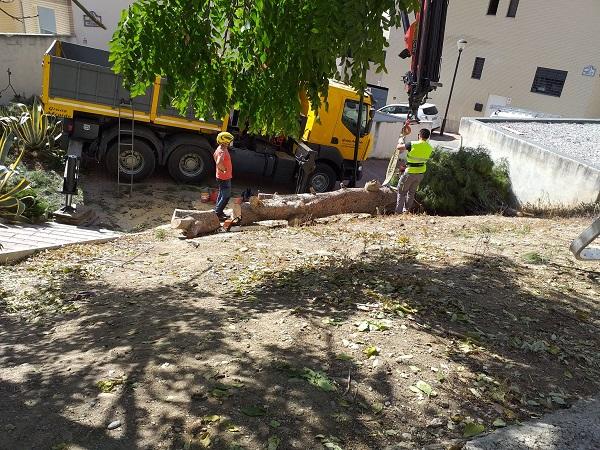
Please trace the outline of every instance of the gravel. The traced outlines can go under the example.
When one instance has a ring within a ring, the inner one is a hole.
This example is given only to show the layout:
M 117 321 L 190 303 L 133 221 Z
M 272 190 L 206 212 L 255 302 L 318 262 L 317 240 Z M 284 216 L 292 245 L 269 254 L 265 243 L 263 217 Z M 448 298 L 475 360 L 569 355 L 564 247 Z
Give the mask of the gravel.
M 600 448 L 600 399 L 581 401 L 574 405 L 571 409 L 559 411 L 546 416 L 539 421 L 526 423 L 521 426 L 511 426 L 481 438 L 473 440 L 465 445 L 464 450 L 535 450 L 539 449 L 550 450 L 574 449 L 581 450 L 596 450 Z
M 551 123 L 529 122 L 501 122 L 490 125 L 505 132 L 509 132 L 536 143 L 555 153 L 566 156 L 596 168 L 600 169 L 600 124 L 590 123 Z

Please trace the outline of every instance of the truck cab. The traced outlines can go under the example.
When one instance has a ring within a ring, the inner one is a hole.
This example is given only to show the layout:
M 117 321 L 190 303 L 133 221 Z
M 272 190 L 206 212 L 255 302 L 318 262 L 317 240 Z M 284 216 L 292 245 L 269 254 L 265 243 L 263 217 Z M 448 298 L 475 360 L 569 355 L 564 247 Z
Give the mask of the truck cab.
M 247 175 L 279 184 L 293 184 L 300 178 L 301 168 L 300 147 L 310 148 L 314 162 L 305 187 L 318 192 L 333 190 L 337 181 L 349 179 L 354 171 L 354 147 L 360 96 L 351 88 L 331 79 L 328 95 L 328 108 L 323 107 L 315 114 L 306 101 L 302 102 L 303 122 L 302 145 L 290 138 L 248 135 L 236 122 L 236 113 L 222 119 L 197 119 L 191 109 L 184 114 L 173 108 L 161 106 L 159 99 L 167 81 L 158 77 L 144 95 L 132 99 L 123 85 L 121 77 L 112 71 L 108 56 L 108 52 L 58 40 L 53 43 L 44 56 L 42 98 L 46 111 L 65 119 L 65 130 L 73 149 L 82 149 L 84 154 L 102 162 L 109 173 L 138 182 L 151 175 L 157 166 L 166 166 L 171 176 L 179 182 L 200 183 L 215 176 L 212 154 L 216 146 L 216 135 L 221 131 L 230 130 L 236 138 L 231 152 L 235 176 Z M 357 159 L 360 173 L 360 161 L 367 158 L 372 145 L 371 131 L 372 99 L 367 94 L 364 99 L 364 106 Z

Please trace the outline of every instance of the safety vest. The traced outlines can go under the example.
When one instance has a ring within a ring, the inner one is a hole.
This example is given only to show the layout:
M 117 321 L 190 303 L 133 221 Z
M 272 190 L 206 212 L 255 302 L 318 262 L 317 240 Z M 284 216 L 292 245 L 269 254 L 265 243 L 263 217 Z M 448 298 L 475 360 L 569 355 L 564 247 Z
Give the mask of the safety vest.
M 411 150 L 407 154 L 407 159 L 408 173 L 413 174 L 421 174 L 426 172 L 426 163 L 429 159 L 433 151 L 433 147 L 427 142 L 419 141 L 411 142 Z

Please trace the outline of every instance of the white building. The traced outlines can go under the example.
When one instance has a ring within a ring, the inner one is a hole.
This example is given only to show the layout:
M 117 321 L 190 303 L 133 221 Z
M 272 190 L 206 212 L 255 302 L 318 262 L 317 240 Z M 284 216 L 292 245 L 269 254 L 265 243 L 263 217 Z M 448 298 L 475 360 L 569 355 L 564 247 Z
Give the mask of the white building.
M 440 81 L 444 86 L 431 94 L 431 100 L 444 115 L 458 55 L 457 41 L 464 38 L 468 43 L 462 54 L 448 115 L 447 130 L 456 132 L 461 117 L 489 115 L 499 108 L 505 106 L 565 117 L 600 118 L 600 54 L 597 44 L 600 40 L 600 0 L 573 0 L 566 3 L 560 0 L 451 0 L 449 6 L 446 28 Z M 387 103 L 407 102 L 401 77 L 408 69 L 408 60 L 401 60 L 398 56 L 404 44 L 403 31 L 392 29 L 386 61 L 388 74 L 368 74 L 368 83 L 388 89 Z
M 133 0 L 85 0 L 85 7 L 92 13 L 106 26 L 106 30 L 99 27 L 85 15 L 82 11 L 77 8 L 73 7 L 73 22 L 75 38 L 76 43 L 104 50 L 108 50 L 108 43 L 111 39 L 120 19 L 123 10 L 133 3 Z

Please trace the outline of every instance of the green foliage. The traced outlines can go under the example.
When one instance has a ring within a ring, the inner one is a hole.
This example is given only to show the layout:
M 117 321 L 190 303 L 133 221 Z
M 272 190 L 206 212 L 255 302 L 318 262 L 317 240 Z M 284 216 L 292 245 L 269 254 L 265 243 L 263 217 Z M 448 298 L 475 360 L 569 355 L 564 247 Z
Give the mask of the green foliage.
M 400 10 L 414 10 L 419 6 L 417 0 L 366 0 L 359 2 L 345 2 L 337 0 L 258 0 L 251 2 L 224 0 L 181 0 L 173 3 L 160 0 L 139 0 L 124 11 L 111 43 L 111 58 L 115 72 L 121 74 L 133 95 L 141 95 L 153 84 L 156 74 L 168 78 L 166 94 L 182 112 L 192 105 L 199 117 L 223 117 L 235 106 L 242 112 L 241 123 L 249 119 L 252 132 L 297 135 L 299 131 L 298 118 L 301 106 L 299 92 L 305 91 L 315 111 L 327 93 L 328 79 L 338 76 L 337 58 L 341 58 L 343 69 L 339 78 L 359 90 L 367 86 L 363 75 L 371 64 L 377 70 L 384 70 L 386 40 L 383 32 L 401 23 Z M 347 59 L 349 52 L 353 58 Z
M 0 136 L 0 218 L 4 218 L 10 220 L 25 220 L 24 214 L 26 207 L 25 201 L 29 200 L 27 193 L 27 188 L 29 184 L 28 180 L 21 175 L 17 169 L 20 161 L 23 155 L 23 150 L 14 162 L 8 166 L 8 155 L 13 143 L 13 135 L 3 130 Z
M 528 263 L 533 264 L 546 264 L 549 262 L 549 258 L 547 256 L 543 255 L 538 252 L 532 251 L 534 252 L 529 252 L 524 254 L 523 256 L 523 260 Z
M 8 166 L 10 159 L 9 154 L 14 140 L 12 134 L 5 132 L 0 137 L 0 217 L 13 221 L 27 221 L 34 222 L 46 219 L 49 211 L 57 209 L 62 203 L 63 198 L 60 192 L 62 177 L 53 171 L 39 170 L 28 171 L 21 167 L 21 162 L 26 150 L 21 150 L 17 157 Z
M 61 123 L 52 115 L 45 113 L 42 104 L 36 96 L 31 107 L 24 104 L 14 104 L 8 109 L 3 112 L 8 116 L 0 117 L 0 123 L 11 131 L 16 137 L 19 145 L 28 151 L 41 150 L 51 153 L 55 147 L 55 142 L 59 137 L 61 133 Z
M 475 149 L 464 148 L 456 152 L 449 152 L 436 149 L 427 165 L 427 171 L 418 193 L 420 199 L 427 211 L 436 214 L 459 215 L 493 213 L 505 208 L 510 200 L 511 192 L 510 181 L 506 164 L 495 164 L 485 150 L 481 148 Z

